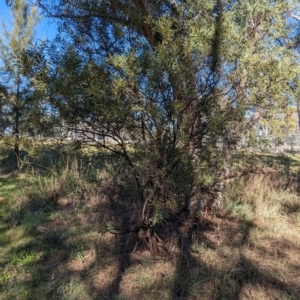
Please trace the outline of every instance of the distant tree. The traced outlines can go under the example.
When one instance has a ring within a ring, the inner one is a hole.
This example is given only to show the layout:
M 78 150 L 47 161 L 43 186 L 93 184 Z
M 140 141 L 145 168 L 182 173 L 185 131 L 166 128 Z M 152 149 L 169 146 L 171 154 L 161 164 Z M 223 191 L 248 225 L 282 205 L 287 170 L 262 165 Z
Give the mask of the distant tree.
M 259 123 L 262 128 L 265 128 L 265 134 L 269 135 L 273 135 L 276 140 L 277 144 L 283 143 L 291 134 L 295 134 L 297 130 L 298 121 L 296 116 L 298 111 L 294 105 L 289 105 L 283 108 L 274 106 L 274 107 L 265 112 L 264 116 Z
M 169 207 L 186 208 L 196 214 L 203 198 L 202 193 L 207 190 L 215 191 L 215 205 L 219 206 L 221 199 L 222 180 L 227 176 L 231 152 L 235 149 L 244 134 L 257 123 L 263 110 L 284 99 L 283 95 L 290 91 L 287 82 L 295 68 L 293 53 L 279 43 L 287 34 L 286 18 L 293 1 L 173 1 L 169 0 L 149 1 L 50 1 L 39 0 L 40 5 L 46 13 L 61 20 L 62 46 L 57 43 L 58 50 L 52 58 L 52 72 L 44 80 L 49 86 L 49 95 L 68 129 L 80 132 L 85 136 L 85 140 L 123 157 L 129 168 L 141 201 L 141 217 L 143 221 L 150 220 L 154 224 L 165 219 Z
M 25 0 L 15 0 L 9 2 L 12 14 L 12 21 L 11 25 L 3 25 L 3 31 L 0 37 L 0 120 L 0 124 L 2 131 L 1 137 L 11 135 L 10 141 L 14 146 L 14 151 L 15 167 L 18 168 L 20 159 L 20 143 L 22 135 L 30 130 L 32 123 L 28 121 L 31 118 L 40 96 L 35 87 L 34 79 L 28 72 L 29 65 L 24 60 L 24 53 L 34 41 L 34 28 L 41 19 L 37 11 L 37 7 L 30 7 L 29 2 Z

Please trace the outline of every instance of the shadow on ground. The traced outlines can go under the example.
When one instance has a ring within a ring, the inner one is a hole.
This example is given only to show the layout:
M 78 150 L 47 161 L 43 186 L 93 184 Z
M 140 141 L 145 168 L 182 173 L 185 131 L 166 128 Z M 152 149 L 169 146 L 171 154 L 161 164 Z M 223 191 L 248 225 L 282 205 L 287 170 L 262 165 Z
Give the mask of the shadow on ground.
M 300 291 L 300 269 L 299 260 L 289 258 L 291 248 L 294 253 L 300 253 L 300 246 L 284 239 L 274 239 L 265 244 L 263 240 L 259 246 L 254 246 L 250 237 L 255 230 L 259 230 L 255 222 L 235 218 L 224 212 L 207 214 L 195 219 L 187 218 L 174 214 L 163 224 L 156 228 L 157 233 L 162 239 L 170 253 L 160 256 L 151 256 L 146 246 L 135 233 L 115 234 L 107 232 L 108 224 L 117 224 L 121 230 L 137 219 L 137 214 L 141 208 L 136 206 L 136 196 L 129 184 L 125 190 L 123 185 L 116 181 L 112 184 L 95 187 L 83 197 L 55 193 L 42 196 L 33 194 L 27 199 L 13 204 L 5 218 L 1 219 L 0 236 L 0 265 L 2 270 L 0 277 L 0 291 L 5 299 L 170 299 L 299 299 Z M 299 206 L 286 207 L 286 214 L 299 212 Z M 9 178 L 1 179 L 2 183 L 9 182 Z M 292 280 L 288 272 L 294 274 Z

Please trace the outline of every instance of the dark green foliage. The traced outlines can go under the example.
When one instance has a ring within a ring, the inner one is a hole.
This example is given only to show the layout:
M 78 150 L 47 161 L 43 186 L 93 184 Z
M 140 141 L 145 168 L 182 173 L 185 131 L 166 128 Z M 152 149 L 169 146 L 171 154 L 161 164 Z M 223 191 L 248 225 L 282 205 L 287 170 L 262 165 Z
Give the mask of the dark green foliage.
M 22 138 L 26 135 L 33 135 L 33 120 L 40 117 L 42 104 L 41 99 L 41 92 L 36 89 L 34 79 L 27 72 L 28 65 L 23 62 L 23 54 L 33 41 L 34 31 L 34 27 L 39 21 L 39 17 L 36 7 L 30 7 L 28 1 L 18 0 L 14 1 L 10 1 L 10 5 L 12 14 L 12 30 L 9 32 L 7 27 L 3 26 L 3 34 L 0 39 L 0 52 L 1 56 L 0 63 L 1 80 L 0 85 L 0 136 L 10 147 L 14 147 L 14 167 L 20 169 L 20 150 Z

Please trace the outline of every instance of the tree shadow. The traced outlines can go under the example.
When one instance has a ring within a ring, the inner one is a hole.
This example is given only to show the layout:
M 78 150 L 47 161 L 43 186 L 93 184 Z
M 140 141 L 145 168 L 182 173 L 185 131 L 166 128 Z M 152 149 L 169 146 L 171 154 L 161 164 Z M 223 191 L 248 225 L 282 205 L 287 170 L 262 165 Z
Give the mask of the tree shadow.
M 198 219 L 184 218 L 180 215 L 175 215 L 166 225 L 156 229 L 159 235 L 166 240 L 171 233 L 176 234 L 176 253 L 175 270 L 167 277 L 158 277 L 157 281 L 151 284 L 152 289 L 163 292 L 168 291 L 169 299 L 240 299 L 244 294 L 248 286 L 261 287 L 272 290 L 282 296 L 288 296 L 292 299 L 299 299 L 300 287 L 297 283 L 288 283 L 276 275 L 276 268 L 265 268 L 246 254 L 248 249 L 252 250 L 249 240 L 249 236 L 256 225 L 252 222 L 231 218 L 221 215 L 213 217 L 208 216 Z M 85 249 L 77 249 L 82 244 L 80 225 L 73 229 L 63 218 L 53 221 L 52 209 L 57 213 L 72 213 L 72 206 L 63 208 L 56 204 L 49 208 L 50 202 L 44 208 L 44 218 L 34 224 L 25 232 L 29 239 L 23 244 L 17 244 L 10 249 L 10 253 L 15 254 L 19 258 L 21 253 L 43 253 L 33 264 L 24 267 L 29 277 L 15 278 L 9 281 L 11 286 L 19 286 L 22 299 L 37 299 L 42 296 L 46 299 L 57 299 L 69 296 L 72 291 L 81 288 L 78 293 L 85 293 L 86 299 L 116 299 L 122 297 L 124 290 L 122 284 L 124 278 L 138 262 L 132 252 L 146 249 L 140 242 L 136 247 L 137 239 L 136 234 L 117 234 L 107 242 L 100 240 L 95 241 L 95 254 L 90 260 L 87 256 L 80 262 L 78 254 L 84 253 Z M 123 228 L 127 227 L 129 221 L 128 217 L 134 215 L 134 211 L 128 210 L 128 202 L 119 201 L 118 197 L 106 202 L 98 203 L 93 210 L 95 214 L 107 214 L 110 208 L 119 212 L 117 217 Z M 116 266 L 113 273 L 107 273 L 101 286 L 93 286 L 91 279 L 92 271 L 96 277 L 99 271 L 112 265 Z M 19 222 L 15 228 L 21 228 L 26 220 L 25 212 L 31 211 L 33 217 L 38 210 L 32 198 L 19 215 Z M 275 239 L 272 243 L 271 248 L 254 249 L 260 257 L 272 255 L 271 250 L 275 247 L 294 247 L 295 245 L 288 245 Z M 213 265 L 202 257 L 201 251 L 217 253 L 221 265 Z M 141 286 L 132 295 L 133 299 L 141 299 L 147 295 Z M 296 274 L 299 270 L 299 265 L 293 261 L 288 268 Z M 228 258 L 222 248 L 236 253 L 236 257 Z M 8 256 L 1 260 L 1 267 L 11 263 Z M 232 265 L 221 263 L 225 259 L 232 259 Z M 91 227 L 83 228 L 84 233 L 93 228 L 97 224 L 90 224 Z M 7 223 L 0 231 L 0 235 L 9 228 Z M 5 282 L 0 284 L 0 291 L 6 290 Z M 119 190 L 117 194 L 124 196 L 124 191 Z M 199 242 L 199 249 L 195 248 L 195 242 Z M 1 245 L 5 246 L 10 241 L 4 241 Z M 15 268 L 21 268 L 17 261 Z M 88 212 L 91 221 L 92 212 Z M 84 287 L 85 282 L 89 282 L 88 286 Z M 163 286 L 159 278 L 164 280 Z
M 178 241 L 178 247 L 180 251 L 179 257 L 177 259 L 174 281 L 170 295 L 171 299 L 186 299 L 188 292 L 189 286 L 188 286 L 191 268 L 191 264 L 196 263 L 192 261 L 191 254 L 191 241 L 193 229 L 191 222 L 180 222 L 179 228 L 176 230 L 179 236 Z
M 112 220 L 120 225 L 121 229 L 126 228 L 137 212 L 133 205 L 134 201 L 130 185 L 125 189 L 119 183 L 117 177 L 112 177 L 117 182 L 112 182 L 107 189 L 101 188 L 95 190 L 96 195 L 90 195 L 97 200 L 83 198 L 79 195 L 64 195 L 65 187 L 60 191 L 55 191 L 41 194 L 38 190 L 28 191 L 27 200 L 20 200 L 19 204 L 9 208 L 9 215 L 1 219 L 0 244 L 8 250 L 0 256 L 0 265 L 5 267 L 9 278 L 3 277 L 3 283 L 0 275 L 0 291 L 7 292 L 6 284 L 9 283 L 11 287 L 7 297 L 16 298 L 18 286 L 20 290 L 20 299 L 37 299 L 42 297 L 57 299 L 68 293 L 73 289 L 77 289 L 81 279 L 96 271 L 99 265 L 106 265 L 103 254 L 115 257 L 118 265 L 118 270 L 114 279 L 106 278 L 107 285 L 96 290 L 91 287 L 85 288 L 87 297 L 106 297 L 112 299 L 120 294 L 120 285 L 125 271 L 131 264 L 131 254 L 134 249 L 140 249 L 140 245 L 136 245 L 137 238 L 135 233 L 116 235 L 114 244 L 98 237 L 98 232 L 106 232 L 105 223 Z M 15 178 L 8 177 L 0 179 L 0 184 L 5 185 L 11 182 L 16 182 L 28 185 L 27 179 L 17 180 L 17 175 L 11 175 Z M 23 268 L 24 274 L 11 273 L 12 259 L 16 270 L 22 267 L 23 261 L 28 260 L 30 255 L 35 259 Z M 89 232 L 93 232 L 96 237 L 91 239 L 92 246 L 84 236 Z M 20 235 L 20 240 L 16 241 L 7 236 L 12 233 Z M 97 165 L 97 171 L 104 169 L 104 164 L 100 161 Z M 89 180 L 98 172 L 89 169 Z M 92 258 L 86 258 L 83 252 L 94 253 Z M 90 158 L 84 157 L 88 164 Z M 86 286 L 89 280 L 84 280 Z
M 70 292 L 64 285 L 71 283 L 81 276 L 85 276 L 86 272 L 97 264 L 96 259 L 87 259 L 82 253 L 87 250 L 91 250 L 91 246 L 87 244 L 85 238 L 81 236 L 83 232 L 81 228 L 87 224 L 78 219 L 83 216 L 79 213 L 85 211 L 85 218 L 90 217 L 93 209 L 87 210 L 85 200 L 69 198 L 69 203 L 63 206 L 58 195 L 54 190 L 53 194 L 45 193 L 41 194 L 35 191 L 20 198 L 16 197 L 12 203 L 5 204 L 3 216 L 0 220 L 0 244 L 1 248 L 0 263 L 2 270 L 0 274 L 0 290 L 5 299 L 60 299 Z M 20 177 L 18 181 L 12 173 L 13 178 L 2 178 L 0 183 L 5 184 L 12 182 L 24 185 L 29 185 L 27 178 Z M 94 231 L 97 224 L 92 223 L 89 228 Z M 105 207 L 106 203 L 102 202 L 98 205 Z M 105 249 L 106 244 L 99 247 Z M 86 294 L 92 296 L 88 290 Z
M 249 291 L 251 295 L 251 288 L 260 287 L 263 292 L 269 291 L 271 297 L 288 297 L 295 300 L 299 299 L 300 291 L 300 283 L 286 281 L 280 274 L 280 268 L 278 269 L 276 265 L 276 261 L 272 262 L 273 251 L 276 247 L 285 248 L 293 248 L 296 252 L 299 248 L 282 241 L 274 240 L 270 248 L 264 248 L 260 249 L 257 245 L 252 246 L 249 238 L 252 231 L 257 226 L 252 222 L 243 222 L 237 219 L 231 219 L 232 225 L 218 229 L 216 223 L 216 218 L 211 221 L 205 220 L 191 224 L 190 221 L 181 224 L 178 228 L 178 248 L 181 250 L 178 256 L 170 291 L 170 299 L 207 299 L 240 299 Z M 287 268 L 290 272 L 293 271 L 295 275 L 299 272 L 300 266 L 294 262 L 290 262 Z M 211 264 L 207 259 L 202 259 L 200 254 L 204 251 L 206 253 L 212 253 L 211 256 L 215 258 L 216 263 Z M 277 257 L 289 262 L 287 253 L 276 250 Z M 265 267 L 263 257 L 268 258 L 273 265 Z M 225 217 L 218 219 L 218 222 L 228 222 Z M 198 246 L 200 249 L 198 253 L 195 247 L 195 241 L 199 242 Z M 225 249 L 229 249 L 234 254 L 228 254 Z M 254 256 L 254 257 L 249 256 L 249 250 Z M 260 263 L 257 259 L 261 259 Z
M 261 286 L 265 289 L 270 289 L 290 297 L 290 299 L 299 299 L 300 291 L 300 286 L 292 286 L 286 283 L 283 278 L 282 280 L 277 278 L 268 271 L 256 265 L 256 263 L 249 259 L 242 253 L 236 266 L 236 272 L 232 272 L 230 280 L 235 282 L 238 288 L 237 288 L 234 296 L 238 299 L 243 291 L 244 286 L 249 284 L 253 286 Z M 220 299 L 230 299 L 227 297 L 232 297 L 232 293 L 227 293 L 225 288 Z
M 0 283 L 0 291 L 7 290 L 6 283 L 24 288 L 20 299 L 36 299 L 40 298 L 53 299 L 66 298 L 74 290 L 81 288 L 81 292 L 88 299 L 114 299 L 121 298 L 124 291 L 123 280 L 138 262 L 132 253 L 136 251 L 142 253 L 147 248 L 138 238 L 136 232 L 110 235 L 108 240 L 100 238 L 86 238 L 85 235 L 92 233 L 96 235 L 107 233 L 106 223 L 112 222 L 117 224 L 120 231 L 127 228 L 139 218 L 141 208 L 138 204 L 136 190 L 127 179 L 120 183 L 116 175 L 105 188 L 101 187 L 98 192 L 106 195 L 106 199 L 100 199 L 92 205 L 85 199 L 74 200 L 71 195 L 66 204 L 62 204 L 57 194 L 37 196 L 33 193 L 27 203 L 15 210 L 9 219 L 1 220 L 0 237 L 0 247 L 6 247 L 10 242 L 6 234 L 20 230 L 25 231 L 26 239 L 23 244 L 15 244 L 0 256 L 0 266 L 4 267 L 11 262 L 11 257 L 7 256 L 8 250 L 19 260 L 24 259 L 23 254 L 35 252 L 36 258 L 34 262 L 24 267 L 24 277 L 7 279 Z M 213 217 L 208 216 L 197 219 L 188 218 L 181 215 L 171 215 L 167 221 L 154 229 L 166 244 L 176 235 L 175 261 L 172 256 L 174 253 L 167 254 L 175 265 L 175 272 L 162 274 L 157 281 L 152 284 L 151 288 L 159 290 L 165 289 L 170 299 L 201 299 L 207 297 L 211 299 L 239 299 L 248 285 L 268 288 L 292 299 L 299 299 L 299 284 L 286 282 L 274 274 L 276 269 L 265 269 L 247 255 L 246 250 L 252 248 L 249 239 L 252 231 L 256 226 L 254 222 L 232 218 L 221 213 Z M 232 265 L 213 265 L 203 259 L 201 250 L 216 254 L 225 261 L 228 257 L 220 250 L 227 248 L 237 253 Z M 93 280 L 107 266 L 115 266 L 113 273 L 106 272 L 102 284 L 96 286 Z M 146 295 L 141 286 L 132 294 L 134 299 L 142 299 Z M 287 247 L 284 241 L 273 240 L 272 247 Z M 290 262 L 289 269 L 296 273 L 300 269 L 296 262 Z M 257 254 L 263 257 L 264 253 L 270 256 L 268 248 L 257 249 Z M 288 206 L 285 211 L 299 213 L 299 206 Z M 18 260 L 13 268 L 21 270 Z M 287 254 L 278 252 L 283 258 L 288 259 Z M 200 251 L 195 248 L 195 242 L 199 242 Z M 209 296 L 203 293 L 209 289 Z M 231 220 L 233 225 L 227 226 Z M 294 243 L 288 247 L 295 247 Z M 11 225 L 13 231 L 9 231 Z
M 133 262 L 132 260 L 132 256 L 135 251 L 143 250 L 144 246 L 138 238 L 138 233 L 129 229 L 139 218 L 139 214 L 142 208 L 139 205 L 138 195 L 135 188 L 126 178 L 125 182 L 120 182 L 120 173 L 116 176 L 111 177 L 111 181 L 102 191 L 109 199 L 107 204 L 104 209 L 107 217 L 107 224 L 112 224 L 112 228 L 110 229 L 114 235 L 114 245 L 111 251 L 111 255 L 114 257 L 113 264 L 116 268 L 113 275 L 107 280 L 101 288 L 93 287 L 94 293 L 101 299 L 115 299 L 121 294 L 120 287 L 126 270 L 130 268 Z
M 105 288 L 105 291 L 101 292 L 102 295 L 108 299 L 113 299 L 119 295 L 120 295 L 120 285 L 123 278 L 123 274 L 125 273 L 126 269 L 130 267 L 132 262 L 131 261 L 131 254 L 134 248 L 134 246 L 133 241 L 129 241 L 131 240 L 130 236 L 122 235 L 122 236 L 118 238 L 117 245 L 116 249 L 118 249 L 117 258 L 117 263 L 118 267 L 117 274 L 113 280 L 110 285 Z

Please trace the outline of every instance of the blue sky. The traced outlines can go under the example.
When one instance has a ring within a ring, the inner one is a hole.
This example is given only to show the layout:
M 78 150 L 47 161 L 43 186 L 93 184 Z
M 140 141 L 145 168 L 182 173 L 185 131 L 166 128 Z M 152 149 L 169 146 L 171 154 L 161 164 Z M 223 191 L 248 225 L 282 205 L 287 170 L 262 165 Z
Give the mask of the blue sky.
M 41 22 L 37 25 L 35 29 L 36 31 L 36 39 L 43 39 L 41 40 L 49 39 L 53 39 L 56 35 L 57 31 L 57 27 L 55 21 L 51 19 L 47 18 L 43 18 Z M 3 21 L 6 25 L 8 25 L 11 19 L 11 13 L 10 8 L 6 5 L 6 1 L 4 0 L 0 0 L 0 35 L 2 35 L 3 29 L 2 25 Z

